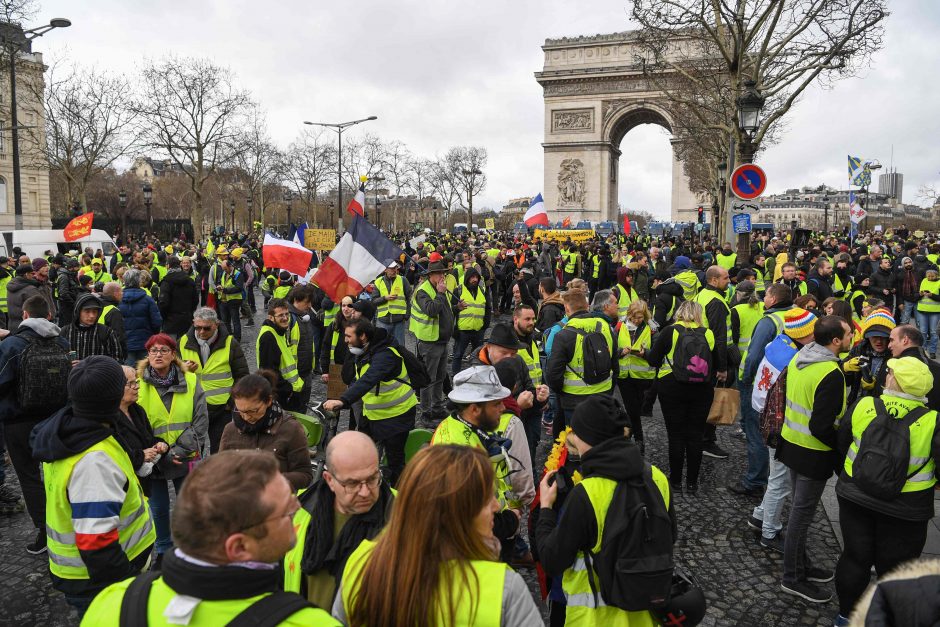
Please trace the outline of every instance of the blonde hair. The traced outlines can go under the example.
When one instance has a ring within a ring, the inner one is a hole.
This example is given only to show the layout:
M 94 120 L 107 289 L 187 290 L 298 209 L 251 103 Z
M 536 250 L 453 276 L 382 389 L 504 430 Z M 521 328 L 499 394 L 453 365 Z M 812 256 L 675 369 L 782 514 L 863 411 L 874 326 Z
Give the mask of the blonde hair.
M 694 301 L 685 301 L 680 305 L 675 313 L 675 321 L 695 324 L 699 326 L 703 326 L 703 310 L 700 304 Z
M 627 320 L 631 319 L 636 314 L 642 313 L 644 322 L 648 322 L 652 316 L 648 306 L 646 302 L 642 300 L 637 300 L 630 304 L 627 311 Z
M 569 281 L 566 285 L 566 290 L 578 290 L 586 293 L 588 289 L 587 283 L 582 279 L 578 278 L 574 278 Z

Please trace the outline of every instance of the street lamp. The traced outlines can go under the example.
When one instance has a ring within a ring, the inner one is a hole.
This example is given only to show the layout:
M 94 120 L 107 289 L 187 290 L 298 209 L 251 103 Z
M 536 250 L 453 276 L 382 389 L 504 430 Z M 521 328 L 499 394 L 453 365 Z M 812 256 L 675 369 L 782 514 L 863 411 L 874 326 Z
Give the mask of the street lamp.
M 152 224 L 153 226 L 151 209 L 152 203 L 152 186 L 148 183 L 144 183 L 142 189 L 146 211 L 148 229 L 152 229 Z
M 828 238 L 829 229 L 828 220 L 828 215 L 830 207 L 830 199 L 827 193 L 823 198 L 824 206 L 824 235 Z
M 338 207 L 342 208 L 342 133 L 347 128 L 363 122 L 377 120 L 377 116 L 370 116 L 366 118 L 340 123 L 324 123 L 320 122 L 304 121 L 304 124 L 325 127 L 330 129 L 337 133 L 338 137 L 337 169 L 338 181 L 338 194 L 337 203 Z
M 249 233 L 254 230 L 253 223 L 253 198 L 250 194 L 246 200 L 247 205 L 248 219 L 248 229 Z
M 286 209 L 287 221 L 287 227 L 289 232 L 292 223 L 291 220 L 292 207 L 291 203 L 292 203 L 293 196 L 292 191 L 288 190 L 284 192 L 283 198 L 287 205 Z
M 70 20 L 63 18 L 53 18 L 47 25 L 25 30 L 21 26 L 11 23 L 0 24 L 0 40 L 10 59 L 10 97 L 12 158 L 14 197 L 15 230 L 23 230 L 23 213 L 21 187 L 20 158 L 18 140 L 18 133 L 19 129 L 17 113 L 16 76 L 16 55 L 18 51 L 31 52 L 31 41 L 56 28 L 65 28 L 71 25 Z
M 462 174 L 469 179 L 469 183 L 467 189 L 468 212 L 467 233 L 472 233 L 473 224 L 472 213 L 473 208 L 472 205 L 472 196 L 475 179 L 476 176 L 484 174 L 479 169 L 475 168 L 469 170 L 463 170 Z
M 380 213 L 380 202 L 378 197 L 379 195 L 379 183 L 385 182 L 385 177 L 380 174 L 376 174 L 372 179 L 374 187 L 375 201 L 376 215 L 375 225 L 381 230 Z
M 127 192 L 123 189 L 119 192 L 118 197 L 120 210 L 121 222 L 121 236 L 126 240 L 127 236 L 126 229 L 126 218 L 127 196 Z
M 766 100 L 757 88 L 754 80 L 749 79 L 744 82 L 744 92 L 736 100 L 739 130 L 743 138 L 743 142 L 740 148 L 742 163 L 752 163 L 756 147 L 754 140 L 759 126 L 760 112 Z M 750 254 L 750 233 L 740 233 L 737 239 L 737 253 L 739 258 L 746 259 Z M 730 221 L 730 214 L 726 218 Z
M 234 199 L 230 201 L 231 222 L 229 226 L 233 234 L 235 233 L 235 214 L 236 204 Z
M 335 209 L 335 205 L 331 200 L 330 207 L 330 224 L 331 224 L 330 228 L 336 228 L 336 223 L 334 213 Z

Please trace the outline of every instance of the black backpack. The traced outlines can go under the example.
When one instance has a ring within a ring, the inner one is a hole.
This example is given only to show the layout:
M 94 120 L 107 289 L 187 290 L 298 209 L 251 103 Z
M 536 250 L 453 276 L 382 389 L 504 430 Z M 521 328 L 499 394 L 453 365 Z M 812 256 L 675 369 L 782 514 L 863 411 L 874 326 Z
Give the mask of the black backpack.
M 57 337 L 37 337 L 29 340 L 27 346 L 20 355 L 19 368 L 17 375 L 17 401 L 21 412 L 44 417 L 64 407 L 68 400 L 67 383 L 71 365 L 67 350 L 60 345 Z
M 672 361 L 667 360 L 677 381 L 687 383 L 700 383 L 709 381 L 712 373 L 712 351 L 708 343 L 706 335 L 706 329 L 701 327 L 691 329 L 677 324 L 674 328 L 677 332 L 673 353 Z
M 428 386 L 432 383 L 430 375 L 424 363 L 413 353 L 403 346 L 398 345 L 395 348 L 400 354 L 404 363 L 409 379 L 409 384 L 418 392 L 423 388 Z M 397 381 L 404 382 L 400 379 L 396 378 Z
M 608 605 L 629 611 L 655 610 L 666 605 L 670 598 L 674 571 L 673 554 L 674 528 L 661 493 L 652 478 L 651 467 L 646 462 L 642 477 L 618 483 L 606 516 L 600 550 L 597 554 L 586 553 L 586 560 L 589 570 L 596 573 L 602 599 Z M 588 579 L 595 597 L 598 591 L 593 576 L 589 571 Z
M 888 411 L 883 401 L 879 398 L 873 398 L 877 414 L 862 434 L 861 442 L 852 465 L 852 479 L 862 491 L 878 499 L 890 501 L 899 496 L 907 480 L 920 472 L 929 463 L 929 459 L 912 472 L 908 472 L 910 460 L 910 426 L 931 410 L 925 407 L 916 408 L 900 418 L 893 417 Z
M 583 368 L 583 375 L 575 374 L 584 380 L 585 384 L 592 385 L 603 382 L 611 377 L 612 358 L 611 353 L 611 348 L 601 330 L 606 321 L 597 320 L 594 331 L 587 331 L 574 326 L 566 326 L 582 338 Z M 567 368 L 573 372 L 569 363 Z

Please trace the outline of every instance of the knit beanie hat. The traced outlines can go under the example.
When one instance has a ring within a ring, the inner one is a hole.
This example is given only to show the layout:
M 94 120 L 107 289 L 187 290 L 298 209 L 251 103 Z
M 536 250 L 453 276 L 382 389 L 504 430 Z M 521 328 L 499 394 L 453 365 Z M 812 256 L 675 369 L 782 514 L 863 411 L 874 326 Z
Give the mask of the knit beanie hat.
M 103 418 L 109 418 L 118 412 L 126 384 L 126 379 L 121 365 L 114 358 L 101 355 L 94 355 L 81 360 L 70 372 L 67 385 L 74 415 L 99 421 Z
M 691 264 L 691 260 L 686 256 L 679 256 L 675 259 L 674 266 L 678 269 L 686 269 L 690 268 Z
M 798 339 L 806 337 L 814 332 L 815 325 L 817 318 L 812 312 L 795 306 L 794 308 L 784 312 L 784 333 L 789 337 L 793 339 Z
M 603 395 L 594 395 L 579 403 L 574 412 L 571 421 L 572 431 L 582 440 L 589 445 L 594 446 L 611 439 L 624 436 L 624 427 L 630 427 L 631 423 L 622 405 L 613 396 Z
M 48 263 L 45 259 L 41 258 L 36 258 L 32 260 L 32 267 L 33 271 L 38 272 L 42 268 L 48 265 Z
M 895 328 L 896 324 L 895 320 L 888 310 L 879 308 L 869 314 L 863 321 L 862 328 L 864 338 L 875 337 L 890 337 L 891 330 Z

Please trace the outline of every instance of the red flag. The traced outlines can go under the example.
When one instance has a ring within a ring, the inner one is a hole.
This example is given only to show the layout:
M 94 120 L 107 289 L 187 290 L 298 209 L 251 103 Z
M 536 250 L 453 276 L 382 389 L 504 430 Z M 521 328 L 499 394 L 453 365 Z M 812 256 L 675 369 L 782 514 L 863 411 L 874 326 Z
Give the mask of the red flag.
M 365 192 L 364 190 L 365 182 L 362 182 L 356 194 L 347 207 L 347 212 L 351 214 L 363 216 L 364 215 L 365 199 Z
M 571 220 L 570 216 L 567 216 L 563 219 L 562 224 L 563 228 L 567 228 L 571 226 Z
M 90 235 L 92 228 L 94 214 L 92 212 L 80 215 L 72 219 L 63 230 L 64 238 L 66 242 L 70 242 L 75 241 Z
M 629 218 L 627 214 L 623 214 L 623 232 L 625 235 L 629 235 L 631 231 L 631 226 Z

